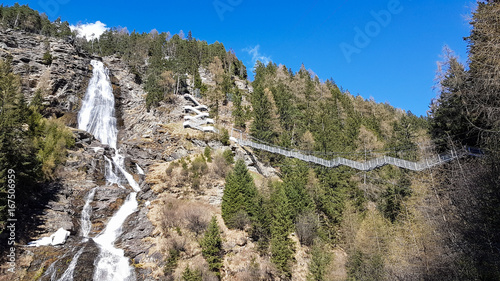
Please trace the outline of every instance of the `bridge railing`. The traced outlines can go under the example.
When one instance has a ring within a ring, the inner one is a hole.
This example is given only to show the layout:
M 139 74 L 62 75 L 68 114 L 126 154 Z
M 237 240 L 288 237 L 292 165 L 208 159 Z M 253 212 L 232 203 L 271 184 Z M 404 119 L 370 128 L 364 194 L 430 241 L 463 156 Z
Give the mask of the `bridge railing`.
M 402 168 L 415 171 L 421 171 L 443 163 L 448 162 L 467 154 L 467 151 L 461 151 L 457 154 L 452 152 L 439 155 L 435 155 L 417 162 L 415 162 L 388 156 L 383 156 L 373 159 L 367 161 L 361 162 L 340 157 L 330 160 L 328 160 L 311 155 L 305 154 L 292 150 L 270 145 L 258 143 L 251 140 L 247 137 L 243 138 L 244 134 L 240 131 L 236 131 L 237 134 L 234 136 L 238 141 L 240 145 L 248 146 L 257 149 L 285 156 L 291 158 L 295 158 L 304 161 L 320 165 L 331 168 L 343 165 L 356 169 L 366 171 L 371 170 L 386 165 L 393 165 Z M 232 132 L 233 135 L 234 128 Z

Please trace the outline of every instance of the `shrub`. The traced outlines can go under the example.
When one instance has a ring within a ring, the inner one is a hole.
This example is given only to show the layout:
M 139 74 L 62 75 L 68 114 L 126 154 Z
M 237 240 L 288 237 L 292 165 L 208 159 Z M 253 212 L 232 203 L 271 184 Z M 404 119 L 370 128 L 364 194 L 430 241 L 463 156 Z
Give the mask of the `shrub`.
M 317 216 L 313 211 L 307 211 L 302 214 L 298 216 L 297 221 L 295 225 L 297 235 L 301 244 L 303 245 L 310 246 L 312 245 L 316 237 L 319 226 L 319 220 Z
M 221 131 L 221 135 L 220 140 L 224 146 L 226 146 L 230 145 L 230 140 L 229 133 L 227 129 L 223 128 Z
M 233 227 L 240 230 L 244 230 L 245 229 L 248 224 L 249 226 L 251 222 L 249 216 L 245 211 L 241 210 L 232 216 L 230 224 Z
M 211 152 L 211 148 L 207 145 L 204 150 L 204 154 L 205 158 L 207 161 L 207 162 L 211 163 L 212 161 Z
M 56 166 L 64 162 L 66 158 L 66 148 L 72 147 L 75 142 L 72 132 L 60 121 L 52 119 L 42 119 L 40 127 L 42 131 L 42 135 L 36 140 L 39 148 L 38 155 L 37 155 L 42 164 L 42 170 L 44 178 L 48 180 L 53 179 L 53 173 Z
M 191 179 L 191 186 L 193 190 L 199 190 L 201 185 L 201 183 L 200 176 L 198 175 L 193 175 Z
M 199 270 L 191 270 L 189 266 L 186 266 L 186 267 L 182 275 L 182 280 L 185 281 L 203 281 L 202 274 Z
M 178 227 L 180 223 L 180 203 L 178 200 L 174 199 L 168 199 L 164 201 L 164 205 L 160 212 L 160 227 L 163 233 L 167 233 L 169 229 L 169 228 Z
M 198 235 L 205 231 L 209 223 L 207 218 L 205 214 L 205 210 L 201 208 L 197 207 L 193 207 L 195 208 L 190 208 L 186 210 L 184 216 L 186 220 L 186 227 L 191 231 Z
M 190 171 L 191 169 L 192 174 L 197 175 L 201 175 L 205 174 L 208 170 L 208 166 L 204 158 L 200 155 L 201 156 L 196 157 L 194 161 L 191 164 Z
M 178 261 L 180 256 L 180 252 L 175 250 L 176 249 L 170 249 L 169 251 L 169 255 L 165 264 L 164 268 L 164 272 L 165 276 L 170 277 L 175 270 L 177 266 Z
M 42 59 L 42 63 L 46 65 L 51 65 L 51 64 L 53 60 L 53 58 L 49 51 L 47 50 L 44 54 Z
M 216 175 L 222 178 L 225 178 L 229 169 L 229 167 L 226 160 L 225 160 L 223 156 L 219 155 L 217 155 L 214 157 L 213 164 L 213 170 Z
M 188 165 L 184 160 L 183 158 L 181 161 L 182 170 L 181 171 L 182 182 L 183 181 L 189 176 L 189 172 Z
M 173 163 L 175 162 L 171 162 L 166 169 L 165 172 L 168 177 L 171 177 L 172 175 L 172 174 L 174 167 Z
M 233 164 L 234 162 L 234 155 L 232 151 L 228 149 L 223 152 L 223 158 L 225 159 L 228 164 Z

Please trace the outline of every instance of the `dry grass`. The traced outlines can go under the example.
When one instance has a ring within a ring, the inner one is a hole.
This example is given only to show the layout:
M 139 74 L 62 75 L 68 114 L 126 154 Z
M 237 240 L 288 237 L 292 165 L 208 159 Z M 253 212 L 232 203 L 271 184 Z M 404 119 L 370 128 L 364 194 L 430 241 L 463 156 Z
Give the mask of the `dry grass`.
M 224 185 L 225 176 L 231 167 L 223 160 L 219 154 L 214 155 L 214 159 L 211 163 L 202 161 L 202 154 L 191 155 L 169 163 L 161 163 L 150 166 L 148 175 L 146 180 L 151 185 L 154 192 L 157 193 L 168 192 L 177 194 L 180 193 L 186 196 L 195 194 L 202 195 L 215 186 Z
M 162 234 L 167 237 L 173 232 L 180 233 L 187 231 L 188 230 L 197 236 L 205 231 L 212 213 L 211 207 L 200 203 L 181 200 L 173 198 L 165 198 L 157 204 L 155 220 L 156 224 L 159 228 Z
M 148 216 L 155 228 L 150 237 L 144 239 L 146 243 L 153 246 L 149 249 L 149 254 L 161 253 L 165 260 L 169 257 L 169 253 L 173 250 L 180 252 L 180 258 L 173 274 L 175 280 L 179 280 L 187 264 L 198 264 L 204 261 L 201 255 L 201 248 L 198 242 L 200 236 L 208 224 L 210 218 L 216 210 L 213 207 L 203 203 L 177 199 L 170 194 L 163 193 L 159 195 L 158 199 L 152 202 Z M 142 267 L 153 269 L 153 277 L 159 279 L 164 278 L 164 271 L 162 267 L 158 267 L 158 263 L 153 262 L 141 264 Z M 191 266 L 193 269 L 198 267 Z
M 333 250 L 333 257 L 332 261 L 329 266 L 326 275 L 325 280 L 338 281 L 348 280 L 347 279 L 347 272 L 346 267 L 347 259 L 347 255 L 343 249 L 339 248 Z
M 297 236 L 289 236 L 294 243 L 295 253 L 295 262 L 292 267 L 292 280 L 306 280 L 309 272 L 308 267 L 310 261 L 309 248 L 306 246 L 302 246 Z

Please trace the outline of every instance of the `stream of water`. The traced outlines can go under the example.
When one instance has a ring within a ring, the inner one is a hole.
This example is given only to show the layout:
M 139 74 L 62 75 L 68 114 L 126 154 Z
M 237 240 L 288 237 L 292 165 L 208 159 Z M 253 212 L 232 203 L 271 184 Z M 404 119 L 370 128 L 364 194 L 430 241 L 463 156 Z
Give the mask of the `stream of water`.
M 122 232 L 122 225 L 129 215 L 136 211 L 138 205 L 136 197 L 140 187 L 131 174 L 126 171 L 124 164 L 124 156 L 120 155 L 117 149 L 117 136 L 118 130 L 116 124 L 114 97 L 108 71 L 101 61 L 92 60 L 91 64 L 93 68 L 93 75 L 89 83 L 78 118 L 79 129 L 85 130 L 93 134 L 103 144 L 107 144 L 116 151 L 112 159 L 106 158 L 106 179 L 108 183 L 121 185 L 122 176 L 134 190 L 127 197 L 124 203 L 108 222 L 104 230 L 93 239 L 99 247 L 100 252 L 94 263 L 94 280 L 120 281 L 127 280 L 135 280 L 134 270 L 129 263 L 129 259 L 124 255 L 124 251 L 115 247 L 114 243 Z M 93 192 L 88 197 L 82 213 L 82 234 L 85 240 L 90 232 L 91 223 L 90 218 L 90 203 L 93 197 Z M 84 216 L 87 221 L 83 222 Z

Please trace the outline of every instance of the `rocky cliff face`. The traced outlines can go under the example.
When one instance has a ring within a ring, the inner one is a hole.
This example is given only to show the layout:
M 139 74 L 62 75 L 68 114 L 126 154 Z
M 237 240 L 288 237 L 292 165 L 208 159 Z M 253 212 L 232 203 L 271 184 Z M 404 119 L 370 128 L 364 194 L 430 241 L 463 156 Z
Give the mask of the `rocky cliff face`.
M 59 39 L 10 30 L 0 33 L 0 58 L 11 58 L 14 72 L 22 76 L 22 89 L 28 101 L 32 98 L 36 90 L 41 90 L 47 110 L 43 115 L 48 116 L 64 117 L 65 122 L 71 126 L 76 126 L 76 114 L 80 106 L 80 102 L 92 73 L 90 65 L 91 56 L 77 52 L 70 42 Z M 52 56 L 52 63 L 43 60 L 43 56 L 47 50 Z
M 59 118 L 72 128 L 77 145 L 68 152 L 67 162 L 56 171 L 57 180 L 41 187 L 44 198 L 26 210 L 25 219 L 19 232 L 23 234 L 17 248 L 19 260 L 16 276 L 1 274 L 0 280 L 53 280 L 61 276 L 78 250 L 84 247 L 75 268 L 75 280 L 92 280 L 94 260 L 99 251 L 95 243 L 89 242 L 83 245 L 80 230 L 80 221 L 86 196 L 92 189 L 97 188 L 91 205 L 92 211 L 91 218 L 92 226 L 89 237 L 93 237 L 103 230 L 110 217 L 118 210 L 129 191 L 115 185 L 107 186 L 105 178 L 105 156 L 111 158 L 113 151 L 109 146 L 103 145 L 90 134 L 77 129 L 77 115 L 92 72 L 90 62 L 93 58 L 102 60 L 109 70 L 115 98 L 119 133 L 118 138 L 118 148 L 122 155 L 126 155 L 125 166 L 142 188 L 137 197 L 139 204 L 138 211 L 131 215 L 123 225 L 123 234 L 116 243 L 117 247 L 122 248 L 135 265 L 138 280 L 161 280 L 169 249 L 161 244 L 156 211 L 161 210 L 164 198 L 171 197 L 181 200 L 191 200 L 206 207 L 213 214 L 219 214 L 224 182 L 217 180 L 203 184 L 204 189 L 196 191 L 188 190 L 184 187 L 165 190 L 163 186 L 166 179 L 164 173 L 167 162 L 200 152 L 207 145 L 214 149 L 232 149 L 238 157 L 243 157 L 254 172 L 272 176 L 274 171 L 266 168 L 251 156 L 251 152 L 235 147 L 223 147 L 214 135 L 209 135 L 183 128 L 183 106 L 190 104 L 182 96 L 178 96 L 172 104 L 164 104 L 148 112 L 145 105 L 146 94 L 124 62 L 117 57 L 95 58 L 89 55 L 80 53 L 69 42 L 21 32 L 8 30 L 0 33 L 0 58 L 12 58 L 13 70 L 22 77 L 22 90 L 29 102 L 37 90 L 41 90 L 46 107 L 44 116 Z M 51 234 L 61 227 L 72 232 L 65 245 L 34 248 L 25 246 L 28 242 Z M 226 251 L 239 253 L 248 243 L 234 243 L 225 245 Z M 231 236 L 231 230 L 225 229 L 228 241 L 246 240 L 243 233 Z M 198 245 L 185 259 L 202 259 Z M 240 270 L 228 262 L 225 271 L 231 276 Z M 48 49 L 53 58 L 53 62 L 47 65 L 42 56 Z M 245 266 L 246 255 L 254 255 L 252 250 L 245 255 L 234 257 L 242 261 L 238 266 Z M 5 272 L 6 266 L 0 264 L 0 272 Z M 240 87 L 247 89 L 243 83 Z
M 23 222 L 19 229 L 20 239 L 18 248 L 18 268 L 15 275 L 1 275 L 0 280 L 48 280 L 60 277 L 81 243 L 80 220 L 85 198 L 91 189 L 97 188 L 92 205 L 92 226 L 90 237 L 94 236 L 102 230 L 111 216 L 121 205 L 128 191 L 117 186 L 108 186 L 105 182 L 105 156 L 111 158 L 112 152 L 108 145 L 103 145 L 87 132 L 73 129 L 76 142 L 75 147 L 69 151 L 67 162 L 56 171 L 57 181 L 40 186 L 42 197 L 37 204 L 30 204 L 23 213 Z M 77 115 L 92 72 L 90 62 L 93 57 L 78 52 L 70 42 L 11 30 L 0 33 L 0 58 L 12 60 L 13 71 L 21 76 L 22 90 L 27 100 L 31 100 L 37 90 L 41 91 L 45 107 L 44 116 L 59 118 L 71 127 L 77 128 Z M 114 76 L 118 118 L 121 122 L 120 131 L 125 126 L 137 129 L 119 136 L 135 139 L 134 132 L 148 132 L 130 120 L 128 115 L 121 117 L 122 106 L 135 108 L 139 113 L 142 109 L 143 92 L 138 85 L 128 86 L 127 75 L 116 73 L 124 76 L 123 81 Z M 75 269 L 81 280 L 91 280 L 94 259 L 99 252 L 94 243 L 87 243 Z M 25 246 L 29 241 L 50 235 L 61 227 L 70 231 L 71 235 L 65 244 L 57 247 L 47 246 L 35 248 Z M 143 206 L 136 216 L 143 219 L 131 220 L 134 226 L 124 225 L 124 227 L 132 231 L 123 240 L 139 241 L 151 232 L 151 225 L 145 216 Z M 132 242 L 130 254 L 132 258 L 148 248 L 143 245 Z M 131 172 L 135 172 L 136 180 L 141 184 L 141 176 L 137 174 L 136 162 L 127 157 L 127 163 Z M 47 50 L 52 56 L 52 63 L 47 63 L 42 56 Z M 151 159 L 150 153 L 142 154 L 142 159 Z M 144 192 L 141 197 L 146 199 L 148 193 Z M 0 270 L 6 273 L 4 264 Z M 145 163 L 138 164 L 145 168 Z

